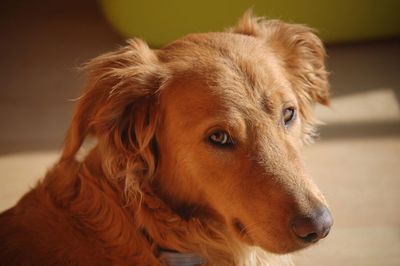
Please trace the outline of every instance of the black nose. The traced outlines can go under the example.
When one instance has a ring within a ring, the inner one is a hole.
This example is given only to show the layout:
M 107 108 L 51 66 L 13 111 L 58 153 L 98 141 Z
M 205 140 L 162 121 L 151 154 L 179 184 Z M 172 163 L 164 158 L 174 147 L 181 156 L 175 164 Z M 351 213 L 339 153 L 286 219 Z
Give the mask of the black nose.
M 305 242 L 309 243 L 316 242 L 321 239 L 327 236 L 333 223 L 333 219 L 331 214 L 328 208 L 324 207 L 325 208 L 319 209 L 309 216 L 304 216 L 298 217 L 294 219 L 292 224 L 292 228 L 296 236 Z

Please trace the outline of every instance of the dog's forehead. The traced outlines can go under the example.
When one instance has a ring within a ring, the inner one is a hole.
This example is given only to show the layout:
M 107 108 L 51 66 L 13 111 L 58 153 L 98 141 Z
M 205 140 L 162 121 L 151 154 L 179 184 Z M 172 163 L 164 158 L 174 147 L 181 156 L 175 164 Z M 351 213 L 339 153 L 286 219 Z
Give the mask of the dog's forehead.
M 236 106 L 241 109 L 259 107 L 270 109 L 277 105 L 270 103 L 278 101 L 282 98 L 290 98 L 292 93 L 291 86 L 287 78 L 279 57 L 268 45 L 266 41 L 256 37 L 231 33 L 206 33 L 204 34 L 192 34 L 167 46 L 164 50 L 164 60 L 169 61 L 169 65 L 177 77 L 186 80 L 183 82 L 194 84 L 193 89 L 203 88 L 208 96 L 222 99 L 218 104 L 227 104 L 231 107 Z M 192 91 L 197 94 L 202 92 Z

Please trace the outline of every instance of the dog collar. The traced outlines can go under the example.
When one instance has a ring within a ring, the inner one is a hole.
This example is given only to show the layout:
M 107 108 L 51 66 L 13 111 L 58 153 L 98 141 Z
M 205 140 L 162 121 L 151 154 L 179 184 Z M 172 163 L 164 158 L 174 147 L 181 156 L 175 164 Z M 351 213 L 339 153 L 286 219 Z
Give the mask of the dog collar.
M 181 253 L 170 251 L 161 251 L 160 256 L 165 263 L 169 266 L 196 266 L 204 264 L 206 262 L 205 259 L 195 254 L 191 253 Z

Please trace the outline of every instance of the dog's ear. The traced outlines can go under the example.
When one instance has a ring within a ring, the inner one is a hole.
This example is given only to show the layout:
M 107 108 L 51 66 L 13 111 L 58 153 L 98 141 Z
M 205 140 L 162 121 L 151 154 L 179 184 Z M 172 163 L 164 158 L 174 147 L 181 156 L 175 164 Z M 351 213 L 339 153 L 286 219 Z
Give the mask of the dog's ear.
M 133 162 L 141 161 L 142 165 L 140 167 L 149 170 L 154 169 L 154 160 L 152 160 L 151 142 L 153 138 L 157 120 L 155 103 L 157 92 L 163 82 L 164 74 L 156 55 L 143 41 L 137 39 L 131 41 L 124 47 L 117 51 L 105 54 L 94 59 L 87 63 L 84 68 L 88 74 L 88 84 L 83 95 L 78 99 L 76 108 L 71 125 L 67 134 L 61 160 L 73 160 L 86 137 L 93 136 L 97 138 L 102 149 L 106 149 L 111 157 L 115 154 L 119 154 L 121 158 L 131 158 Z M 119 161 L 118 164 L 128 164 L 128 161 Z
M 271 49 L 278 55 L 289 76 L 289 80 L 299 96 L 300 100 L 309 103 L 315 101 L 325 105 L 329 105 L 329 90 L 328 75 L 325 66 L 325 59 L 326 55 L 324 47 L 320 39 L 314 34 L 314 30 L 302 25 L 286 23 L 278 20 L 265 20 L 264 18 L 254 17 L 251 11 L 247 11 L 240 20 L 237 26 L 230 30 L 233 32 L 263 38 Z
M 267 20 L 263 18 L 253 16 L 251 11 L 247 11 L 236 26 L 229 31 L 231 32 L 253 36 L 264 40 L 271 51 L 275 53 L 280 61 L 291 85 L 299 100 L 299 111 L 303 119 L 303 138 L 305 142 L 312 142 L 314 136 L 316 136 L 315 125 L 319 123 L 312 115 L 312 110 L 313 103 L 318 102 L 324 105 L 329 105 L 329 91 L 328 74 L 325 67 L 325 61 L 326 55 L 324 47 L 320 39 L 314 34 L 314 30 L 302 25 L 286 23 L 278 20 Z
M 329 105 L 329 91 L 328 74 L 325 67 L 325 63 L 326 53 L 323 45 L 320 39 L 314 34 L 314 30 L 302 25 L 283 23 L 279 21 L 271 21 L 269 26 L 274 33 L 270 38 L 271 45 L 280 55 L 289 75 L 292 77 L 293 87 L 299 95 L 300 99 L 304 101 L 316 101 L 324 105 Z

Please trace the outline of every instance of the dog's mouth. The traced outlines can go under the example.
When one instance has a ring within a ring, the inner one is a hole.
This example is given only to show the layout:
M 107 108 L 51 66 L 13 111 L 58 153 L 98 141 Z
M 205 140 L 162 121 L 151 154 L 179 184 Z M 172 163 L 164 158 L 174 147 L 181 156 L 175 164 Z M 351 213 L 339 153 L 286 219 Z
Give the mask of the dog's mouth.
M 241 241 L 249 245 L 254 246 L 259 246 L 264 249 L 270 252 L 278 254 L 284 254 L 293 252 L 307 247 L 316 243 L 319 239 L 308 237 L 313 239 L 308 239 L 300 238 L 294 234 L 290 229 L 290 227 L 287 228 L 286 232 L 282 232 L 281 230 L 276 230 L 276 234 L 270 235 L 269 233 L 263 232 L 264 230 L 260 227 L 252 227 L 247 225 L 238 218 L 233 218 L 231 221 L 231 227 L 235 233 L 236 237 Z M 326 237 L 328 233 L 327 231 L 322 238 Z
M 254 242 L 249 233 L 249 228 L 247 228 L 241 220 L 237 218 L 233 218 L 235 219 L 232 219 L 232 226 L 235 232 L 239 239 L 247 243 L 248 244 L 253 245 L 254 243 Z

